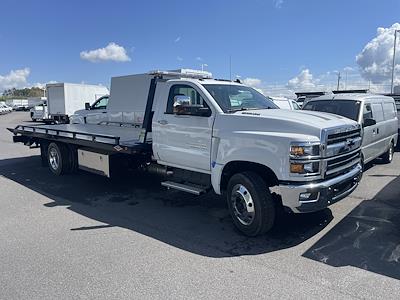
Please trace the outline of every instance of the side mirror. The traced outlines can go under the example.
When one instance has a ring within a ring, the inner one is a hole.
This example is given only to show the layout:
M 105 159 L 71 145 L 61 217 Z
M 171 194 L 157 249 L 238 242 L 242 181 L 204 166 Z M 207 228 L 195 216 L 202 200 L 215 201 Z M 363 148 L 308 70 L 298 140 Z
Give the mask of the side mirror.
M 90 108 L 90 103 L 85 103 L 85 110 L 90 110 L 91 106 Z
M 365 127 L 372 126 L 376 124 L 376 121 L 375 120 L 371 118 L 366 118 L 368 119 L 365 119 L 363 123 L 363 127 Z
M 176 95 L 175 97 L 174 95 L 173 108 L 173 112 L 176 114 L 184 114 L 186 111 L 185 107 L 186 108 L 187 108 L 191 106 L 191 99 L 189 96 L 181 95 Z

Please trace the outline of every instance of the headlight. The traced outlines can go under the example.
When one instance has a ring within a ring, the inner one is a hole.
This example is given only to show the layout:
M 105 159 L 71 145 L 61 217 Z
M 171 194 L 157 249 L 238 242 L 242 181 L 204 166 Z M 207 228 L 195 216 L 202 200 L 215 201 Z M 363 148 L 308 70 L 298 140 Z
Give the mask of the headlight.
M 312 156 L 312 157 L 321 155 L 320 154 L 320 144 L 297 143 L 296 143 L 292 143 L 290 147 L 290 155 L 297 158 L 301 157 L 303 158 L 308 156 Z
M 319 173 L 319 162 L 302 163 L 298 162 L 291 162 L 290 165 L 290 171 L 291 173 L 300 174 L 312 174 Z

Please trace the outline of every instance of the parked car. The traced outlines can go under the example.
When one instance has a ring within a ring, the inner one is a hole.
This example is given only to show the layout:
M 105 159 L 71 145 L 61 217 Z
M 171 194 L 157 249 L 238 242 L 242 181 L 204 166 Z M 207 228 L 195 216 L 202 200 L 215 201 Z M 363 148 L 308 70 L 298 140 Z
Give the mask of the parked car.
M 345 94 L 327 95 L 308 100 L 303 106 L 303 110 L 308 110 L 332 113 L 357 121 L 363 127 L 362 156 L 362 161 L 363 165 L 379 157 L 381 157 L 386 163 L 390 163 L 393 158 L 394 149 L 398 140 L 398 121 L 396 108 L 394 99 L 391 97 L 363 93 L 365 94 Z
M 7 113 L 5 107 L 2 106 L 4 105 L 0 103 L 0 115 L 5 114 Z
M 0 114 L 4 114 L 12 112 L 12 108 L 7 105 L 6 104 L 2 102 L 1 104 L 0 102 Z
M 13 140 L 32 147 L 40 144 L 42 162 L 48 165 L 53 174 L 60 175 L 81 169 L 108 177 L 113 175 L 113 164 L 123 167 L 137 168 L 143 172 L 155 173 L 164 178 L 161 184 L 166 187 L 197 195 L 213 190 L 216 194 L 225 196 L 234 224 L 246 235 L 253 236 L 265 233 L 272 228 L 280 208 L 297 213 L 305 213 L 321 210 L 347 196 L 357 187 L 361 173 L 360 157 L 361 127 L 356 121 L 331 114 L 286 110 L 279 109 L 272 101 L 251 87 L 236 82 L 212 79 L 208 72 L 185 71 L 156 71 L 134 76 L 135 93 L 126 94 L 125 85 L 112 87 L 108 107 L 122 107 L 130 101 L 135 101 L 135 113 L 145 113 L 140 128 L 105 123 L 97 124 L 20 125 L 10 131 L 14 133 Z
M 299 110 L 301 109 L 297 102 L 295 100 L 283 97 L 270 97 L 272 96 L 268 97 L 273 100 L 273 101 L 279 108 L 284 109 L 295 110 Z

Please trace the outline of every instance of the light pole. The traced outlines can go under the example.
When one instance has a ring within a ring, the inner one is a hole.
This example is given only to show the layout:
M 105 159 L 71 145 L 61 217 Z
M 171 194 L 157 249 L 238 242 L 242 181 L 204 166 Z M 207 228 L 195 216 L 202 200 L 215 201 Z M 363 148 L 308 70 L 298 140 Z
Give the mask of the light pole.
M 395 65 L 396 46 L 397 38 L 397 33 L 400 32 L 400 30 L 395 30 L 394 37 L 394 41 L 393 54 L 392 69 L 391 86 L 391 93 L 393 94 L 394 77 Z

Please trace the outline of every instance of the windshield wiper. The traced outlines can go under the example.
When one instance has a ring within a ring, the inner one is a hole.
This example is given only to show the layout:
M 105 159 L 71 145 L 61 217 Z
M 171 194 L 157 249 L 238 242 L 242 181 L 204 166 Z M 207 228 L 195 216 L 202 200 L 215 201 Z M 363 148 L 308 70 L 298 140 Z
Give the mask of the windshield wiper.
M 228 109 L 227 112 L 231 112 L 230 113 L 232 112 L 243 111 L 249 110 L 249 108 L 241 107 L 240 108 L 232 109 Z
M 241 108 L 233 109 L 229 109 L 226 111 L 230 113 L 240 111 L 255 110 L 270 109 L 274 109 L 273 107 L 259 108 L 255 108 L 239 107 Z

